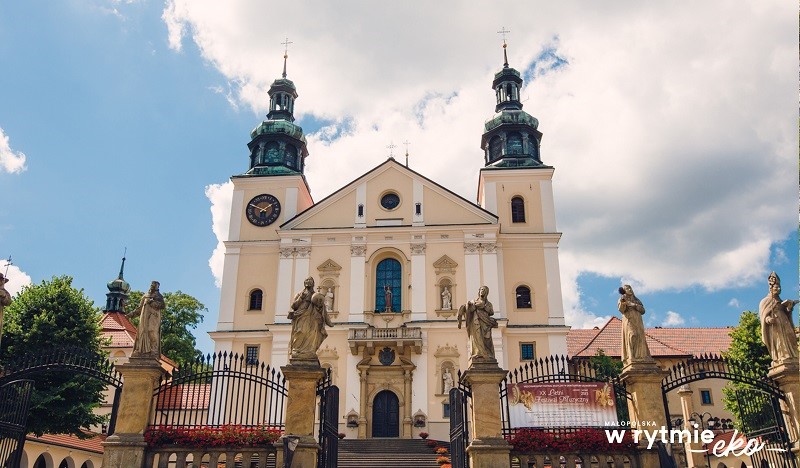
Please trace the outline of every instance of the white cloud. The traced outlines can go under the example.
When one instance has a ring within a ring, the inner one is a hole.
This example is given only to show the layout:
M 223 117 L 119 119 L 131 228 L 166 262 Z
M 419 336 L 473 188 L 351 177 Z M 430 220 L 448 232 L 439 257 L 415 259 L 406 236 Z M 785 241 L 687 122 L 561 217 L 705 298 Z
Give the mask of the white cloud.
M 224 254 L 225 252 L 224 241 L 227 240 L 230 220 L 230 208 L 232 199 L 233 185 L 230 181 L 222 184 L 214 184 L 206 186 L 205 191 L 205 195 L 211 201 L 212 229 L 218 241 L 218 242 L 208 262 L 217 287 L 221 286 L 223 271 Z
M 740 304 L 738 299 L 737 298 L 733 298 L 728 302 L 728 306 L 738 309 L 740 308 Z
M 680 326 L 685 324 L 685 319 L 681 315 L 673 311 L 669 311 L 666 313 L 666 317 L 662 323 L 662 326 L 669 327 L 673 327 Z
M 226 77 L 233 92 L 225 95 L 263 116 L 269 83 L 281 73 L 283 34 L 290 36 L 289 76 L 298 86 L 297 114 L 326 120 L 325 128 L 308 136 L 310 154 L 306 174 L 317 201 L 386 158 L 388 142 L 411 141 L 411 167 L 473 201 L 483 156 L 479 146 L 483 122 L 493 114 L 494 97 L 489 85 L 502 60 L 496 31 L 502 24 L 510 29 L 509 63 L 524 73 L 541 54 L 536 80 L 525 82 L 525 109 L 541 121 L 543 161 L 556 167 L 554 186 L 559 231 L 564 233 L 560 248 L 565 309 L 569 324 L 585 325 L 604 320 L 586 309 L 576 283 L 580 274 L 589 272 L 630 282 L 638 293 L 701 286 L 709 290 L 753 284 L 769 271 L 770 248 L 796 228 L 797 145 L 796 118 L 796 22 L 792 5 L 782 1 L 703 2 L 688 10 L 668 3 L 625 3 L 617 6 L 551 3 L 520 7 L 511 18 L 504 10 L 480 4 L 441 2 L 426 4 L 425 16 L 413 2 L 366 6 L 359 2 L 296 4 L 281 20 L 281 32 L 264 25 L 264 3 L 254 0 L 221 3 L 190 0 L 169 0 L 163 14 L 171 48 L 180 50 L 183 39 L 193 40 L 205 59 Z M 543 65 L 555 64 L 554 55 L 569 63 L 542 75 Z
M 26 170 L 27 168 L 25 164 L 27 158 L 25 154 L 21 152 L 12 150 L 9 143 L 9 137 L 4 132 L 2 128 L 0 128 L 0 172 L 4 171 L 8 173 L 19 173 Z
M 5 262 L 2 262 L 2 271 L 9 281 L 5 284 L 5 288 L 12 296 L 12 297 L 19 293 L 25 286 L 32 284 L 32 280 L 30 276 L 21 270 L 18 266 L 14 265 L 9 266 L 6 274 Z

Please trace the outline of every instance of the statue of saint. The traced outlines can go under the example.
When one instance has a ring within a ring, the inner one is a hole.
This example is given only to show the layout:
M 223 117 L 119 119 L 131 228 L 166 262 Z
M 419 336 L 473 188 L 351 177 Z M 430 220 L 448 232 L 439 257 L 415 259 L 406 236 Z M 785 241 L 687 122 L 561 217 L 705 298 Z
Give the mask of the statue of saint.
M 296 294 L 292 302 L 288 317 L 292 322 L 292 326 L 290 339 L 291 355 L 292 359 L 317 359 L 317 351 L 327 336 L 325 326 L 333 326 L 325 308 L 325 295 L 314 291 L 314 280 L 311 276 L 304 280 L 304 289 Z
M 333 305 L 334 299 L 333 288 L 329 287 L 325 295 L 325 309 L 326 313 L 329 313 L 333 311 Z
M 619 288 L 619 292 L 621 296 L 618 303 L 618 309 L 622 314 L 622 359 L 624 364 L 628 364 L 635 361 L 653 361 L 646 340 L 645 330 L 642 316 L 644 315 L 645 309 L 642 303 L 635 295 L 630 285 L 625 285 Z
M 458 328 L 461 328 L 462 320 L 465 320 L 465 324 L 467 332 L 471 345 L 471 353 L 470 358 L 473 362 L 476 360 L 481 361 L 496 362 L 492 337 L 492 329 L 498 327 L 498 323 L 492 316 L 494 313 L 492 304 L 488 300 L 488 296 L 489 290 L 487 286 L 480 286 L 477 298 L 460 307 L 457 318 L 458 322 Z
M 445 285 L 443 288 L 441 295 L 442 299 L 441 310 L 452 310 L 452 296 L 450 291 L 449 286 Z
M 385 304 L 385 308 L 384 312 L 392 312 L 392 298 L 393 294 L 390 286 L 388 284 L 384 286 Z
M 759 312 L 761 327 L 762 339 L 768 350 L 773 362 L 773 366 L 778 365 L 788 360 L 798 361 L 798 343 L 792 319 L 792 313 L 794 306 L 799 302 L 792 300 L 782 300 L 779 296 L 781 292 L 780 277 L 773 271 L 768 278 L 769 294 L 759 303 Z
M 445 368 L 442 376 L 443 382 L 443 394 L 449 394 L 450 390 L 453 388 L 454 382 L 453 376 L 449 369 L 450 368 Z
M 11 294 L 5 289 L 4 285 L 9 281 L 4 275 L 0 273 L 0 340 L 2 337 L 4 314 L 5 307 L 11 304 L 12 300 Z
M 160 358 L 160 348 L 161 332 L 160 328 L 162 317 L 162 312 L 165 307 L 165 301 L 159 290 L 160 283 L 157 281 L 152 281 L 148 292 L 144 294 L 139 305 L 131 314 L 132 317 L 139 316 L 139 324 L 132 354 L 132 357 L 152 357 L 156 359 Z

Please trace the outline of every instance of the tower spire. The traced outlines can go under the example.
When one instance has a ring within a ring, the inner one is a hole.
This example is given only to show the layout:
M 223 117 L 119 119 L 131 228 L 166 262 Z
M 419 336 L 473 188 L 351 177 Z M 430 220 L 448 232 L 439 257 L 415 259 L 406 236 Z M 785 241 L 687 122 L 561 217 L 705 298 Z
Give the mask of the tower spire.
M 126 253 L 127 249 L 125 249 L 118 277 L 107 284 L 108 291 L 105 312 L 124 312 L 124 307 L 130 291 L 130 285 L 123 279 L 124 270 L 124 266 L 126 259 Z
M 287 77 L 287 66 L 288 52 L 288 48 L 289 44 L 291 44 L 294 42 L 288 40 L 288 37 L 286 37 L 284 42 L 280 43 L 285 46 L 285 50 L 283 58 L 284 58 L 282 77 L 285 78 Z
M 124 267 L 126 259 L 126 256 L 127 248 L 125 247 L 123 256 L 119 273 L 118 275 L 118 279 L 123 279 Z
M 500 31 L 496 32 L 502 35 L 503 41 L 503 46 L 502 44 L 503 49 L 504 59 L 504 68 L 508 68 L 509 67 L 507 54 L 507 49 L 506 34 L 512 32 L 509 30 L 505 30 L 507 29 L 503 26 Z

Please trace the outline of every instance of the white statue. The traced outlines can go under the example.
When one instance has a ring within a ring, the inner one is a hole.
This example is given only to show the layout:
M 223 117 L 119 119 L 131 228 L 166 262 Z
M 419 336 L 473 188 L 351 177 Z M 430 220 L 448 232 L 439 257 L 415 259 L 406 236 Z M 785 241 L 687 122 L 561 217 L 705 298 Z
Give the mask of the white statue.
M 324 301 L 326 313 L 329 313 L 333 311 L 333 309 L 334 295 L 331 287 L 328 287 L 325 296 L 325 303 Z
M 443 380 L 443 394 L 449 394 L 450 390 L 453 388 L 454 382 L 452 374 L 448 368 L 445 368 L 442 378 Z
M 452 310 L 452 296 L 450 291 L 449 286 L 445 285 L 443 289 L 441 294 L 442 298 L 441 310 Z

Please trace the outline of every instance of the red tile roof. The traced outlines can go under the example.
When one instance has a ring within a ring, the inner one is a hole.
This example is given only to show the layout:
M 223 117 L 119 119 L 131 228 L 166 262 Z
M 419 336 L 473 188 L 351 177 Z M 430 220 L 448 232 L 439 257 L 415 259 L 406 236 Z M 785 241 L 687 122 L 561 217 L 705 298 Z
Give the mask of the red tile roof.
M 180 409 L 205 409 L 209 406 L 211 391 L 211 384 L 184 384 L 169 388 L 160 395 L 157 404 L 157 410 Z
M 133 347 L 137 333 L 137 329 L 129 319 L 122 312 L 104 312 L 100 324 L 103 337 L 112 339 L 108 347 L 117 348 Z
M 87 439 L 82 439 L 70 434 L 44 434 L 40 437 L 30 434 L 26 436 L 26 440 L 47 444 L 102 454 L 103 450 L 101 443 L 105 440 L 107 436 L 103 434 L 97 434 L 91 433 L 91 437 Z
M 729 334 L 731 329 L 726 326 L 716 328 L 649 328 L 645 330 L 647 343 L 651 353 L 655 357 L 667 357 L 698 356 L 702 354 L 719 354 L 729 348 L 731 341 Z M 607 356 L 621 357 L 622 323 L 618 317 L 612 317 L 601 329 L 571 329 L 567 336 L 568 355 L 573 356 L 586 357 L 595 355 L 601 348 Z

